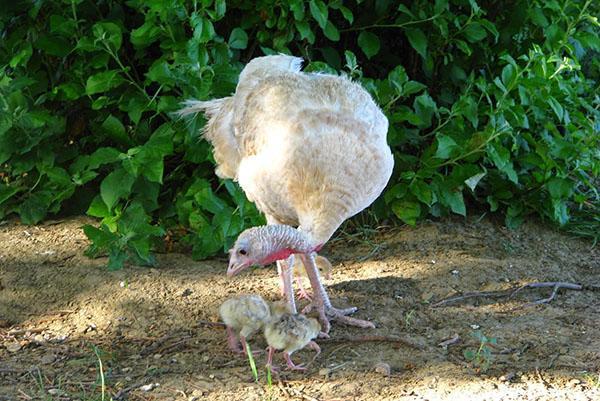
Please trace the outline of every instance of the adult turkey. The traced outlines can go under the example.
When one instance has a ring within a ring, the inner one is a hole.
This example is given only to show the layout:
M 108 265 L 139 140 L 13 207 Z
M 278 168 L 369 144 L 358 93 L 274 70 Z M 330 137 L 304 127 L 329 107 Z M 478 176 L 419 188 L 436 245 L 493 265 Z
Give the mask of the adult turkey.
M 301 72 L 302 58 L 283 55 L 254 58 L 241 72 L 235 94 L 229 97 L 207 101 L 189 100 L 180 115 L 204 112 L 208 119 L 203 136 L 213 145 L 217 176 L 237 180 L 247 196 L 266 216 L 268 225 L 249 229 L 241 233 L 230 252 L 229 275 L 234 275 L 250 265 L 264 265 L 276 261 L 283 274 L 284 292 L 294 311 L 295 307 L 291 278 L 293 262 L 284 260 L 298 253 L 304 264 L 314 293 L 314 300 L 305 311 L 316 306 L 324 332 L 329 332 L 329 319 L 362 327 L 375 327 L 371 322 L 348 317 L 357 308 L 339 309 L 333 307 L 321 282 L 314 259 L 315 255 L 345 220 L 366 208 L 381 194 L 392 173 L 393 157 L 386 140 L 388 121 L 371 97 L 360 85 L 343 76 Z

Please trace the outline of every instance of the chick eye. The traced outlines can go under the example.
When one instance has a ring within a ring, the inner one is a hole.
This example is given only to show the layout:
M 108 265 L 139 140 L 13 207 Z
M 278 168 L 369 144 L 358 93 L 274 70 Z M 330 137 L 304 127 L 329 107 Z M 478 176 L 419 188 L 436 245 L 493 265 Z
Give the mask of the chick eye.
M 242 255 L 246 255 L 247 253 L 248 252 L 244 249 L 241 249 L 237 252 Z

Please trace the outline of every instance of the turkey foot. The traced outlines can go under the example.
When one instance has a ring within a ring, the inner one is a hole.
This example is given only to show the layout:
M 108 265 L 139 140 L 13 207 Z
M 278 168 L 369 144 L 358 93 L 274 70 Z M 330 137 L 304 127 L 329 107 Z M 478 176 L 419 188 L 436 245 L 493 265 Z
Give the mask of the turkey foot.
M 301 313 L 307 314 L 314 308 L 316 308 L 322 328 L 324 333 L 328 333 L 330 328 L 330 321 L 336 321 L 348 325 L 363 328 L 375 328 L 375 326 L 372 322 L 347 316 L 348 315 L 356 312 L 359 308 L 354 307 L 339 309 L 332 306 L 327 308 L 323 305 L 319 305 L 312 302 L 303 309 Z

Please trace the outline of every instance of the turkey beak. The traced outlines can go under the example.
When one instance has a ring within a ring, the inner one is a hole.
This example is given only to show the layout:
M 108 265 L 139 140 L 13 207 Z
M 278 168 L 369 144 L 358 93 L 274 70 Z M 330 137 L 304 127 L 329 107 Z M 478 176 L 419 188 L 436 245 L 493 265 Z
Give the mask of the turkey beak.
M 230 260 L 229 265 L 227 271 L 227 275 L 228 277 L 232 277 L 236 275 L 248 266 L 244 263 L 238 263 L 237 264 L 235 260 Z

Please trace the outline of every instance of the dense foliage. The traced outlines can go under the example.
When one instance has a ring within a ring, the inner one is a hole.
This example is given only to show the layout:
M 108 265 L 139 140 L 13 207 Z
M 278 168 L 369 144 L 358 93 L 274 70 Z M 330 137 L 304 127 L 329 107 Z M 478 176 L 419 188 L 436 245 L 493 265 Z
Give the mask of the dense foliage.
M 209 146 L 198 134 L 205 120 L 181 121 L 172 114 L 186 98 L 208 99 L 233 93 L 239 71 L 252 57 L 280 52 L 303 56 L 309 62 L 305 70 L 348 74 L 370 91 L 390 120 L 389 142 L 395 153 L 397 168 L 385 194 L 370 211 L 375 218 L 394 216 L 411 225 L 426 215 L 467 214 L 467 205 L 481 205 L 504 214 L 507 226 L 516 227 L 532 212 L 564 226 L 575 219 L 581 231 L 599 235 L 600 114 L 599 3 L 586 0 L 477 1 L 473 0 L 402 1 L 380 0 L 284 0 L 280 1 L 170 0 L 37 0 L 5 3 L 0 19 L 0 218 L 16 213 L 25 224 L 34 224 L 53 214 L 83 212 L 102 219 L 99 227 L 86 226 L 84 230 L 93 243 L 90 254 L 109 253 L 111 268 L 119 268 L 127 259 L 135 263 L 153 264 L 152 250 L 166 234 L 191 246 L 195 257 L 206 257 L 228 248 L 242 228 L 264 221 L 234 182 L 216 180 Z

